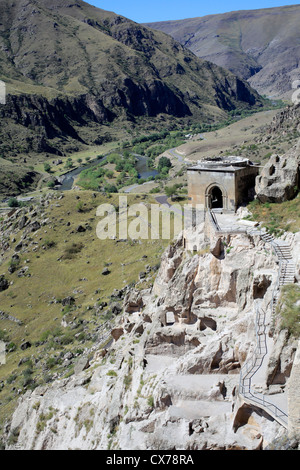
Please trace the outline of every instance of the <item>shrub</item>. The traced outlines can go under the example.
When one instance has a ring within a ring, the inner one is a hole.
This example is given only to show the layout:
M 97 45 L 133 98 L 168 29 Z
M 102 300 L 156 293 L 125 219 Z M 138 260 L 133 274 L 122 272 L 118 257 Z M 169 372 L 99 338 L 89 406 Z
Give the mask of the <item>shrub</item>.
M 82 201 L 79 201 L 76 206 L 76 211 L 79 212 L 79 213 L 84 212 L 84 206 Z
M 15 208 L 20 206 L 20 205 L 19 201 L 16 198 L 12 197 L 14 198 L 10 198 L 8 201 L 8 206 L 12 208 Z
M 159 160 L 158 167 L 158 171 L 161 172 L 163 168 L 167 168 L 168 169 L 172 166 L 171 163 L 170 159 L 166 157 L 161 157 Z
M 62 259 L 73 259 L 76 254 L 80 253 L 83 248 L 83 244 L 81 243 L 71 243 L 73 244 L 67 247 L 66 248 L 63 255 L 62 254 Z
M 281 294 L 278 305 L 276 310 L 281 316 L 282 321 L 281 325 L 283 329 L 288 329 L 290 335 L 294 336 L 299 339 L 300 335 L 300 287 L 295 284 L 291 284 L 282 287 Z
M 117 376 L 117 373 L 113 370 L 109 370 L 107 373 L 108 376 L 113 376 L 111 377 Z
M 44 245 L 45 249 L 49 249 L 52 248 L 56 246 L 56 242 L 52 240 L 46 239 L 44 241 Z
M 177 189 L 176 185 L 175 185 L 168 187 L 167 185 L 165 188 L 165 192 L 167 196 L 167 197 L 171 197 L 177 194 Z
M 118 190 L 116 186 L 111 184 L 106 184 L 104 188 L 104 191 L 108 193 L 118 193 Z
M 54 357 L 51 357 L 47 359 L 46 364 L 47 369 L 51 369 L 55 367 L 56 365 L 60 363 L 60 360 L 58 358 Z
M 147 402 L 148 406 L 152 408 L 154 408 L 154 398 L 153 396 L 149 396 Z
M 6 331 L 0 329 L 0 340 L 5 342 L 8 341 L 8 336 Z

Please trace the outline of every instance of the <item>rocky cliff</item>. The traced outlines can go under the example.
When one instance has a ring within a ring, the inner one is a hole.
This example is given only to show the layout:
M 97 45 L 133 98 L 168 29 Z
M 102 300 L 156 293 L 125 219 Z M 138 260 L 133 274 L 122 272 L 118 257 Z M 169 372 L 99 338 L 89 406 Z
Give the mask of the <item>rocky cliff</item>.
M 105 123 L 117 117 L 131 121 L 140 116 L 152 117 L 163 114 L 177 118 L 195 116 L 207 119 L 222 115 L 224 111 L 242 107 L 261 106 L 263 100 L 247 83 L 219 67 L 198 58 L 167 35 L 146 28 L 116 14 L 99 9 L 79 0 L 74 1 L 40 0 L 21 1 L 16 4 L 10 0 L 1 0 L 0 7 L 2 22 L 0 33 L 1 78 L 7 82 L 8 93 L 30 95 L 19 99 L 19 106 L 31 111 L 26 113 L 27 120 L 23 119 L 22 126 L 46 124 L 46 133 L 50 118 L 52 130 L 62 124 L 63 136 L 77 137 L 66 120 L 78 122 L 79 116 L 98 122 Z M 2 117 L 16 118 L 19 123 L 22 112 L 17 115 L 12 110 L 17 104 L 10 99 L 7 107 L 3 106 Z M 42 106 L 48 122 L 43 123 L 39 117 L 34 118 L 35 111 L 39 111 Z M 47 103 L 46 99 L 58 96 L 63 99 Z M 45 99 L 41 105 L 41 99 L 31 95 L 43 95 Z M 62 115 L 57 122 L 57 114 Z
M 12 0 L 0 0 L 0 79 L 6 83 L 7 96 L 6 103 L 0 106 L 0 154 L 2 174 L 1 188 L 9 195 L 21 192 L 28 171 L 38 163 L 46 161 L 49 154 L 66 155 L 109 141 L 126 141 L 129 134 L 149 133 L 159 129 L 174 129 L 192 121 L 214 122 L 227 119 L 228 111 L 258 109 L 262 107 L 266 101 L 242 79 L 214 64 L 200 59 L 169 36 L 142 26 L 117 14 L 94 7 L 80 0 L 21 0 L 16 3 Z M 18 167 L 12 179 L 11 166 Z M 13 186 L 4 182 L 14 180 Z
M 199 241 L 199 253 L 192 255 L 184 249 L 182 235 L 167 248 L 162 258 L 161 266 L 152 289 L 128 291 L 118 323 L 112 332 L 113 342 L 109 349 L 101 350 L 97 344 L 76 367 L 74 375 L 28 392 L 22 397 L 10 423 L 6 427 L 6 448 L 11 449 L 92 449 L 157 450 L 180 449 L 198 450 L 237 449 L 267 449 L 276 441 L 285 441 L 286 431 L 265 413 L 253 406 L 236 407 L 240 369 L 255 347 L 254 315 L 253 302 L 259 300 L 268 305 L 277 279 L 277 261 L 272 251 L 260 238 L 239 234 L 222 237 L 222 250 L 212 255 L 202 232 Z M 277 383 L 282 392 L 288 383 L 296 348 L 278 331 L 280 345 L 275 351 L 275 360 L 270 360 L 268 372 L 269 383 L 264 379 L 266 390 Z M 299 233 L 288 238 L 294 250 L 298 280 L 300 267 L 299 250 Z M 211 236 L 211 249 L 217 241 Z
M 293 199 L 299 193 L 300 177 L 300 140 L 298 143 L 284 155 L 272 155 L 271 157 L 263 168 L 259 176 L 257 177 L 255 190 L 258 200 L 262 202 L 270 202 L 279 203 Z

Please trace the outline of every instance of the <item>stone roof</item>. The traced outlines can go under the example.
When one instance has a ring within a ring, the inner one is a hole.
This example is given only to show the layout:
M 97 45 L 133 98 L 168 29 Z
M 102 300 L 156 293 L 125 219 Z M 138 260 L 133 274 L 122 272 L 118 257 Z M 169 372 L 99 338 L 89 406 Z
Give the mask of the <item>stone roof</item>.
M 222 157 L 208 158 L 198 161 L 197 165 L 188 168 L 188 170 L 193 170 L 198 171 L 196 170 L 209 171 L 219 171 L 234 172 L 246 167 L 253 166 L 255 165 L 248 159 L 242 157 L 236 156 L 225 156 L 227 157 Z

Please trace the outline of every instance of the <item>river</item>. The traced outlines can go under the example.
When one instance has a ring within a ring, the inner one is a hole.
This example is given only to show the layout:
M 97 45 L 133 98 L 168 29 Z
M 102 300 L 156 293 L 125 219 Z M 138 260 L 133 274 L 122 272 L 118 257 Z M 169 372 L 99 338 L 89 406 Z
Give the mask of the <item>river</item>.
M 60 179 L 61 183 L 57 189 L 64 191 L 68 191 L 72 189 L 74 182 L 75 178 L 83 171 L 89 168 L 99 165 L 102 161 L 106 159 L 106 156 L 100 157 L 90 163 L 72 170 L 64 175 Z M 140 178 L 146 179 L 151 176 L 155 177 L 158 173 L 157 169 L 148 168 L 148 158 L 140 155 L 136 155 L 137 161 L 136 165 L 136 169 L 138 172 Z

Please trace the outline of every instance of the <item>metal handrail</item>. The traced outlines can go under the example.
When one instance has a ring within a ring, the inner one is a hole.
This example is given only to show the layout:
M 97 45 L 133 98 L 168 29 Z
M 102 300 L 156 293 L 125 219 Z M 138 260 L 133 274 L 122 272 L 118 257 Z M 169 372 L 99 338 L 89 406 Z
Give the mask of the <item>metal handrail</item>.
M 262 365 L 264 359 L 267 354 L 266 327 L 265 321 L 266 317 L 266 312 L 258 308 L 257 304 L 255 304 L 256 313 L 255 320 L 256 347 L 253 353 L 241 369 L 239 385 L 239 392 L 246 400 L 258 405 L 264 409 L 268 410 L 269 414 L 279 421 L 281 425 L 287 427 L 288 421 L 288 415 L 278 407 L 272 403 L 267 401 L 264 395 L 251 392 L 251 379 Z M 234 229 L 234 232 L 245 233 L 249 235 L 257 235 L 265 242 L 270 243 L 275 254 L 279 260 L 279 265 L 277 281 L 273 290 L 272 297 L 270 302 L 271 308 L 271 315 L 274 315 L 277 302 L 277 294 L 280 288 L 280 281 L 284 278 L 283 271 L 284 260 L 289 265 L 289 260 L 282 251 L 280 246 L 276 242 L 272 235 L 265 231 L 258 229 L 254 229 L 241 228 L 239 229 Z M 218 232 L 230 232 L 233 230 L 221 230 L 214 212 L 208 209 L 209 216 L 214 228 Z
M 274 404 L 266 400 L 264 395 L 251 392 L 251 379 L 263 364 L 264 359 L 268 352 L 266 337 L 266 323 L 265 325 L 266 312 L 259 309 L 255 304 L 256 312 L 256 336 L 257 344 L 252 356 L 243 366 L 241 370 L 240 377 L 239 392 L 243 397 L 256 404 L 260 405 L 265 409 L 267 409 L 270 414 L 281 420 L 281 424 L 287 425 L 288 421 L 288 417 L 286 413 Z

